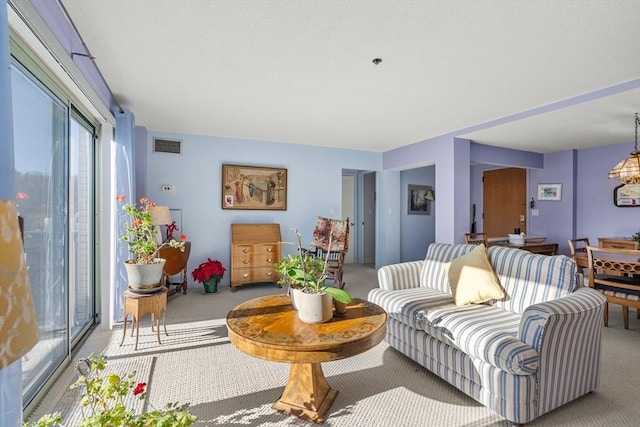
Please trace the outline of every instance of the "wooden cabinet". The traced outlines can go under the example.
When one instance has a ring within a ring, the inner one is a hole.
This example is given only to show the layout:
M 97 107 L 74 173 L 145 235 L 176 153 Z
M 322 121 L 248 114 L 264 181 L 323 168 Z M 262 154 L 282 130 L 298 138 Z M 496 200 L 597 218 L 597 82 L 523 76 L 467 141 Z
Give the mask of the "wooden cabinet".
M 640 242 L 636 241 L 631 238 L 617 237 L 603 237 L 598 239 L 599 243 L 599 247 L 606 248 L 623 249 L 636 250 L 640 249 Z
M 279 277 L 273 266 L 281 259 L 281 236 L 279 224 L 231 224 L 231 291 L 234 292 L 236 287 L 242 286 L 250 283 L 271 282 L 277 282 Z

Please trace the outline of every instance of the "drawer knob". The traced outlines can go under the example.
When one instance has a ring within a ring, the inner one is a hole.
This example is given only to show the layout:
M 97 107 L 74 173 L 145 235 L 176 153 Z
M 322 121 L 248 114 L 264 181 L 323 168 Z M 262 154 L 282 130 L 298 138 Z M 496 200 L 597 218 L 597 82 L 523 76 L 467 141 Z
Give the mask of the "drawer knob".
M 249 260 L 242 260 L 242 263 L 246 265 L 247 264 L 249 264 Z
M 272 263 L 272 259 L 268 259 L 266 260 L 268 263 Z
M 249 274 L 247 273 L 243 273 L 243 278 L 245 278 L 249 277 Z
M 249 251 L 249 249 L 247 248 L 245 248 L 241 251 L 244 253 L 248 253 Z
M 273 273 L 272 272 L 268 272 L 266 275 L 270 277 Z
M 267 248 L 268 253 L 269 252 L 272 252 L 272 248 L 268 247 L 270 248 Z

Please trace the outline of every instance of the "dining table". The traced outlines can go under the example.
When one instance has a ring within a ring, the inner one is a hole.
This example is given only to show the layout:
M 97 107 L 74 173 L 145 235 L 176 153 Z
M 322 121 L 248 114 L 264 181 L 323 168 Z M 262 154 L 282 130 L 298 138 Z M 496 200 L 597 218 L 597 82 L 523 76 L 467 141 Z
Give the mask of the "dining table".
M 500 246 L 525 250 L 533 253 L 547 255 L 554 255 L 558 254 L 559 243 L 546 242 L 546 237 L 534 236 L 524 238 L 524 243 L 512 243 L 509 241 L 509 237 L 496 237 L 487 239 L 487 246 Z

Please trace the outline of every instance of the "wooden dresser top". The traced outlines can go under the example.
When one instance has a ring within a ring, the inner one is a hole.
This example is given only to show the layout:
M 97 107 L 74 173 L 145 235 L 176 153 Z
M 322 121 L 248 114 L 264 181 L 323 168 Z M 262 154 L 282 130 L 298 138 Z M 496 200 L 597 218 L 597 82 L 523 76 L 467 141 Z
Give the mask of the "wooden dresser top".
M 277 243 L 281 242 L 280 224 L 267 223 L 265 224 L 231 224 L 231 237 L 232 243 L 237 244 L 270 243 Z

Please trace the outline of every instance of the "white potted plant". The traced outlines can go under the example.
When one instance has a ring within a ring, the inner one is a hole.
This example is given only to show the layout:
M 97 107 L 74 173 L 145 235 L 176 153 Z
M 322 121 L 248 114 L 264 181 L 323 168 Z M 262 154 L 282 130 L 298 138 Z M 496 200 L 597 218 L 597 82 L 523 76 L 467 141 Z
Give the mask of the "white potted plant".
M 126 202 L 123 207 L 129 219 L 124 225 L 125 232 L 122 234 L 122 238 L 128 245 L 133 258 L 125 261 L 130 290 L 141 292 L 151 291 L 160 289 L 160 283 L 165 260 L 156 257 L 160 248 L 167 246 L 184 250 L 186 238 L 183 234 L 179 240 L 168 240 L 160 244 L 156 242 L 157 229 L 154 225 L 149 209 L 157 205 L 143 196 L 140 200 L 140 207 Z M 125 202 L 125 195 L 119 195 L 116 199 L 120 202 Z
M 312 255 L 308 254 L 302 249 L 300 233 L 296 228 L 292 228 L 297 237 L 297 257 L 292 257 L 281 261 L 279 271 L 284 277 L 283 281 L 288 284 L 295 294 L 294 305 L 298 312 L 299 319 L 308 323 L 321 323 L 329 321 L 333 316 L 333 301 L 346 304 L 351 302 L 351 296 L 342 289 L 325 285 L 327 274 L 328 257 L 320 261 Z

